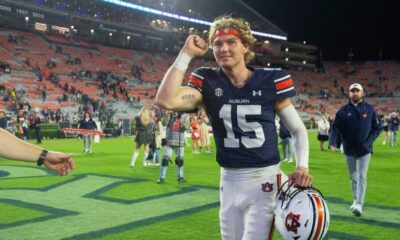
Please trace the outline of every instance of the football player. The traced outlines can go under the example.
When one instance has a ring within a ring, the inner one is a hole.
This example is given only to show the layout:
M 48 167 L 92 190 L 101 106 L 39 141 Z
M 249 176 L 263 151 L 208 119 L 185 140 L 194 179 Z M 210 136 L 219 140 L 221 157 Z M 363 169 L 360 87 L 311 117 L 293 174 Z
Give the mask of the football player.
M 256 40 L 252 35 L 250 28 L 246 20 L 223 16 L 216 19 L 210 28 L 208 43 L 197 35 L 190 35 L 173 64 L 166 73 L 156 96 L 156 102 L 162 108 L 175 111 L 185 111 L 195 108 L 200 105 L 204 106 L 212 126 L 217 150 L 216 159 L 221 167 L 220 194 L 220 225 L 222 238 L 231 240 L 242 239 L 265 239 L 272 235 L 273 217 L 273 212 L 277 190 L 277 180 L 276 176 L 279 172 L 279 156 L 277 142 L 277 134 L 275 124 L 275 114 L 279 116 L 295 140 L 297 164 L 295 171 L 289 175 L 289 181 L 299 186 L 310 186 L 312 178 L 308 171 L 308 159 L 309 151 L 307 131 L 297 112 L 291 103 L 289 98 L 295 95 L 294 86 L 291 77 L 287 72 L 280 69 L 256 69 L 247 65 L 254 55 L 250 48 Z M 192 58 L 204 56 L 207 52 L 210 45 L 219 68 L 200 68 L 191 73 L 188 86 L 181 86 L 188 66 Z

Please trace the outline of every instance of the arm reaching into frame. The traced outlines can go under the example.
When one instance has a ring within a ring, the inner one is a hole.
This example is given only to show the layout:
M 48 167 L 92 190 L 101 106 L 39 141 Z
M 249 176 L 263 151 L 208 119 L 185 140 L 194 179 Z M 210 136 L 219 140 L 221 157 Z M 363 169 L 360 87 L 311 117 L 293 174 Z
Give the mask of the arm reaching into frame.
M 67 174 L 75 168 L 75 163 L 73 159 L 71 154 L 67 154 L 58 152 L 51 151 L 47 151 L 37 146 L 21 140 L 2 129 L 0 129 L 0 157 L 14 160 L 32 162 L 37 162 L 42 155 L 44 158 L 42 163 L 46 168 L 56 172 L 62 176 Z M 48 153 L 46 154 L 43 155 L 44 151 Z

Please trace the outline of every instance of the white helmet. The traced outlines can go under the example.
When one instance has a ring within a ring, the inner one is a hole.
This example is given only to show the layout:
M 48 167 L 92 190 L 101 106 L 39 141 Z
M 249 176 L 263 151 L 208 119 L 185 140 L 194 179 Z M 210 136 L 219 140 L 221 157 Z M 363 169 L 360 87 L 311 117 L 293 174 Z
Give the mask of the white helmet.
M 330 217 L 328 208 L 322 194 L 316 189 L 312 187 L 306 188 L 291 188 L 292 185 L 286 187 L 285 192 L 283 188 L 287 182 L 286 181 L 277 196 L 275 209 L 274 213 L 275 217 L 275 226 L 283 239 L 294 239 L 298 240 L 305 239 L 322 239 L 328 231 Z

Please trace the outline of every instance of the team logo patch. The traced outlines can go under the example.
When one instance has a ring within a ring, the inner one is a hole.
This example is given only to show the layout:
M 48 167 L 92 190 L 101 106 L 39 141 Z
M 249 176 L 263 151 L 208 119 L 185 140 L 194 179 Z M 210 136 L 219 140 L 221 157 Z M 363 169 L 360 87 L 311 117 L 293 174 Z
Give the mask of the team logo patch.
M 300 221 L 299 223 L 300 215 L 301 214 L 295 214 L 291 212 L 287 215 L 287 216 L 285 220 L 285 224 L 287 231 L 291 231 L 297 234 L 297 230 L 300 226 Z
M 260 185 L 262 185 L 262 191 L 266 192 L 270 192 L 273 191 L 273 184 L 271 183 L 267 182 Z
M 252 95 L 255 96 L 262 96 L 262 91 L 260 90 L 257 91 L 253 90 Z
M 220 88 L 216 88 L 215 90 L 215 94 L 217 97 L 221 97 L 223 94 L 223 90 Z
M 363 115 L 363 118 L 367 118 L 367 114 L 365 112 Z

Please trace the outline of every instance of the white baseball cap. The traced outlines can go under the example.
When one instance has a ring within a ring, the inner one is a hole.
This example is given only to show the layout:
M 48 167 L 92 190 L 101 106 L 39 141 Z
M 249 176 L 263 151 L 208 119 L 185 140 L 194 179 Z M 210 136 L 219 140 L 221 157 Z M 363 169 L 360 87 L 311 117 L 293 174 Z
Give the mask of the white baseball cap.
M 349 90 L 351 91 L 353 89 L 359 89 L 357 90 L 363 91 L 363 86 L 362 88 L 361 84 L 358 83 L 354 83 L 350 85 Z

